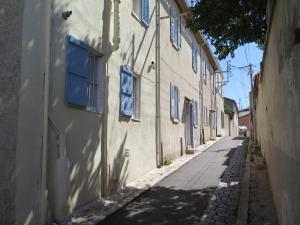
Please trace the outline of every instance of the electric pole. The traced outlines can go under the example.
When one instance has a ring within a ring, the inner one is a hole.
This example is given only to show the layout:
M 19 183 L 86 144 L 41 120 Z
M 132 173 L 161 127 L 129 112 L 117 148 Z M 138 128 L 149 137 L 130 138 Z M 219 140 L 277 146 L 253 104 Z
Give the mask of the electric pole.
M 256 140 L 256 132 L 255 115 L 254 104 L 254 100 L 253 89 L 254 91 L 253 82 L 253 73 L 252 64 L 250 64 L 249 67 L 249 71 L 251 86 L 251 105 L 250 103 L 251 111 L 252 124 L 253 132 L 253 136 L 255 142 Z

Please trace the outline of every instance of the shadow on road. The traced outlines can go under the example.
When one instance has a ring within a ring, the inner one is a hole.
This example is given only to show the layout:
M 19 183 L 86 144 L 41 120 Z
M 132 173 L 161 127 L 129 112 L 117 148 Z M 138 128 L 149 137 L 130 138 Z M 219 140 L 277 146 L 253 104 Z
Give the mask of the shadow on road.
M 216 187 L 199 190 L 179 190 L 156 186 L 130 204 L 116 213 L 109 216 L 106 220 L 98 225 L 132 225 L 136 224 L 159 225 L 178 225 L 176 224 L 185 225 L 198 225 L 202 215 L 208 204 L 213 192 L 215 191 Z

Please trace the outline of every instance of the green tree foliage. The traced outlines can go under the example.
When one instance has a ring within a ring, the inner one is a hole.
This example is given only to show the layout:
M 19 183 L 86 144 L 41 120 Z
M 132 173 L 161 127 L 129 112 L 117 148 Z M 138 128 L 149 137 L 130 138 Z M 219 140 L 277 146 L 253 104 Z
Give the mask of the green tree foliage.
M 263 46 L 267 28 L 266 19 L 266 8 L 267 0 L 199 0 L 190 10 L 191 17 L 188 21 L 187 26 L 193 30 L 199 30 L 209 39 L 216 50 L 215 54 L 217 54 L 220 60 L 225 58 L 229 55 L 234 56 L 234 50 L 243 45 L 254 42 L 257 43 L 260 48 L 263 48 Z
M 225 114 L 229 115 L 230 120 L 232 120 L 234 117 L 235 112 L 233 110 L 229 105 L 225 105 L 224 108 L 224 110 Z

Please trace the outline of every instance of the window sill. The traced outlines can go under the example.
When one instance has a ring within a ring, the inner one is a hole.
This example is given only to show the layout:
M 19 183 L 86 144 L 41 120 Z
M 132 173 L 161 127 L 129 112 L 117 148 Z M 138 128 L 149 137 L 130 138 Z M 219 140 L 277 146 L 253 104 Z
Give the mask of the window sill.
M 171 39 L 172 46 L 178 51 L 180 51 L 180 48 L 182 47 L 178 47 Z
M 139 17 L 138 15 L 135 14 L 137 13 L 131 12 L 131 14 L 143 27 L 148 28 L 149 26 L 149 24 L 145 24 Z
M 134 122 L 142 122 L 141 119 L 131 117 L 133 118 L 130 119 Z
M 179 119 L 175 118 L 173 118 L 172 121 L 173 123 L 177 124 L 181 121 Z

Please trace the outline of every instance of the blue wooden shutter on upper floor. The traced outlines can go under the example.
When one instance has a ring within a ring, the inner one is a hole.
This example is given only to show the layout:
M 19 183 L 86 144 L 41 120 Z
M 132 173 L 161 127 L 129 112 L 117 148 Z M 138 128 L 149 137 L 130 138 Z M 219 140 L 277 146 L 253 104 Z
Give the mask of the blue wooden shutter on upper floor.
M 142 17 L 142 21 L 145 25 L 149 26 L 149 0 L 141 0 L 141 8 L 142 12 L 141 13 Z
M 88 102 L 87 83 L 88 81 L 89 65 L 89 46 L 85 43 L 71 36 L 67 36 L 67 69 L 65 91 L 65 101 L 66 103 L 77 107 L 84 108 L 87 106 Z
M 192 44 L 192 67 L 195 72 L 195 47 L 193 42 Z
M 126 66 L 121 66 L 120 79 L 120 111 L 122 115 L 128 116 L 132 116 L 133 112 L 133 73 L 131 69 L 130 69 Z
M 170 10 L 170 38 L 172 43 L 174 44 L 175 42 L 175 19 L 173 15 L 173 11 L 171 7 Z
M 181 17 L 177 18 L 177 47 L 180 48 L 181 48 L 181 18 L 179 18 Z
M 179 121 L 180 119 L 181 116 L 180 115 L 180 91 L 178 87 L 177 88 L 177 117 Z
M 196 100 L 194 100 L 195 108 L 195 127 L 199 126 L 198 125 L 198 104 Z

